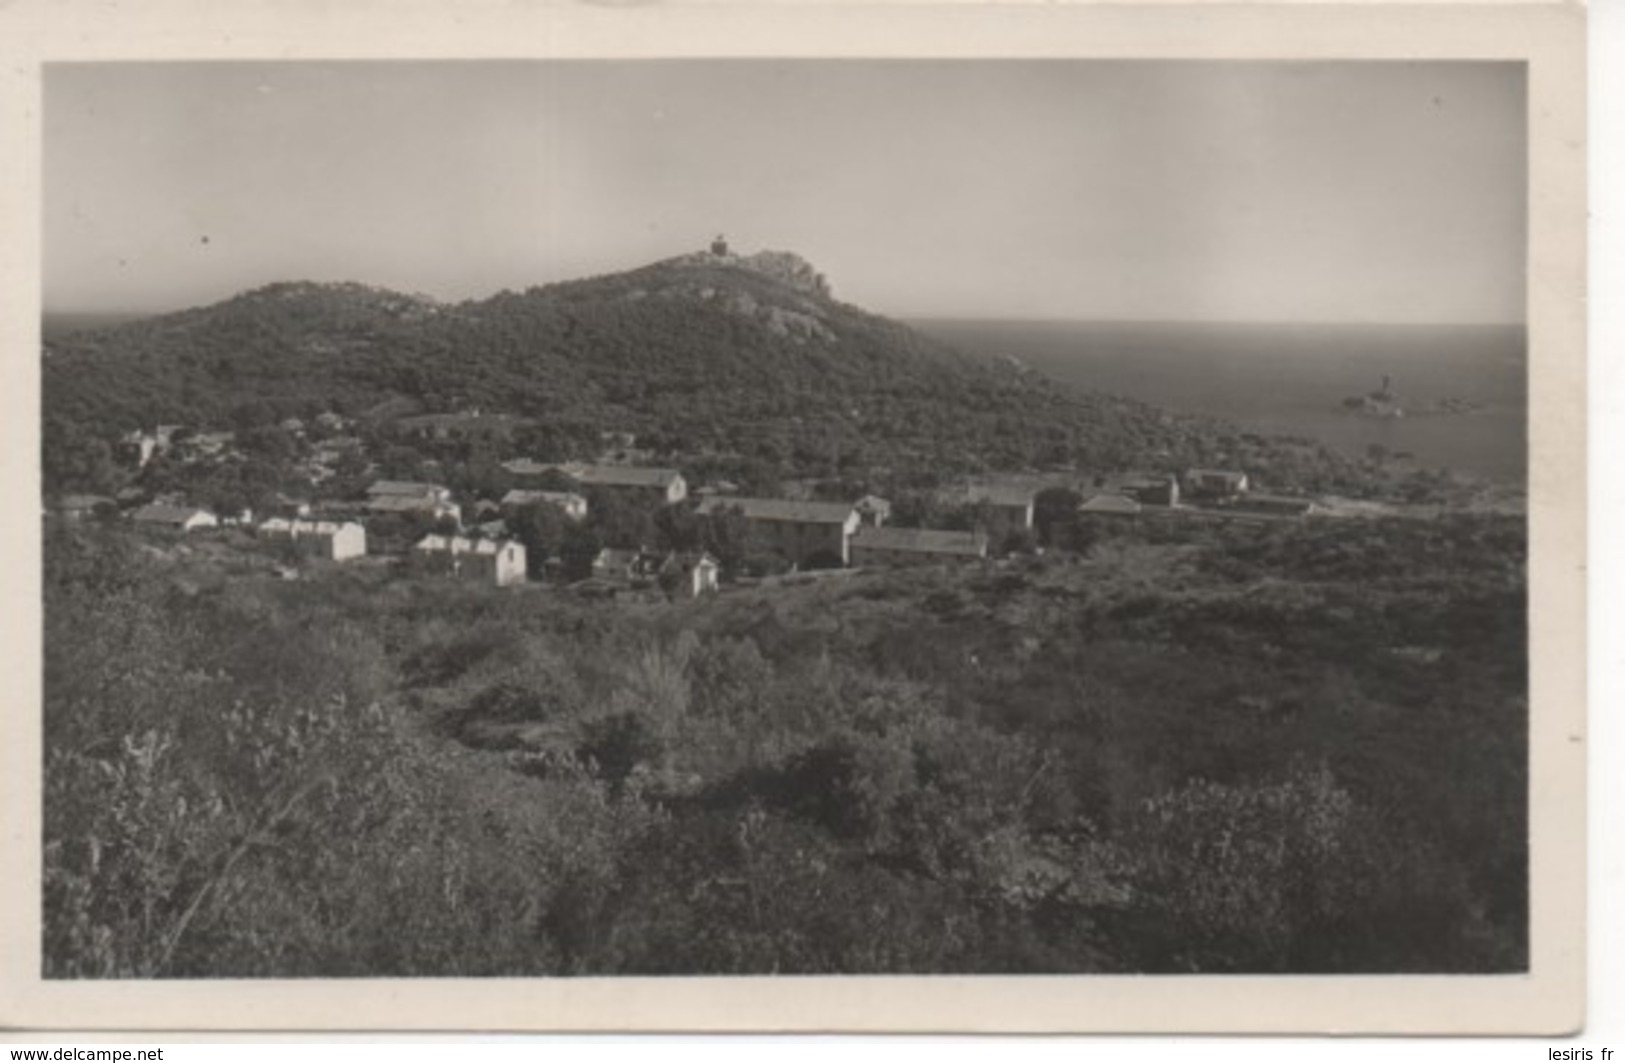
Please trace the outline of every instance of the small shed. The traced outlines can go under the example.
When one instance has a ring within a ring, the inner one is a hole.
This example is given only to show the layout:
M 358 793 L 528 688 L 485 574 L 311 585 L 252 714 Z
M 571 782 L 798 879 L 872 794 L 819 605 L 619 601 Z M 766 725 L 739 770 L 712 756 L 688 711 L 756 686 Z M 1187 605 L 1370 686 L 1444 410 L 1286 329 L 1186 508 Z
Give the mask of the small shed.
M 599 551 L 592 563 L 592 579 L 629 582 L 634 578 L 641 551 L 613 548 L 604 548 Z
M 696 597 L 719 591 L 720 563 L 707 552 L 674 555 L 670 562 L 671 569 L 681 576 L 678 588 L 685 596 Z
M 878 527 L 884 526 L 890 518 L 892 506 L 889 500 L 873 494 L 868 494 L 854 502 L 854 509 L 858 512 L 863 526 Z

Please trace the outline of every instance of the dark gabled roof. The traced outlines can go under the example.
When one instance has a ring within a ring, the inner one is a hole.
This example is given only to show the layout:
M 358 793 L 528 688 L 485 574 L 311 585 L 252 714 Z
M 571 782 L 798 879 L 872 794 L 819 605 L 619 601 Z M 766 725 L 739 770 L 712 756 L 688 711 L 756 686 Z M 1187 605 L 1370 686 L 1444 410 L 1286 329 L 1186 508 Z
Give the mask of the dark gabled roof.
M 563 470 L 581 484 L 591 486 L 610 486 L 664 488 L 681 478 L 678 470 L 667 468 L 653 468 L 611 465 L 581 465 Z
M 699 512 L 709 514 L 725 509 L 736 508 L 749 520 L 818 524 L 845 524 L 855 514 L 853 504 L 728 496 L 713 496 L 700 503 Z
M 985 556 L 987 544 L 986 536 L 978 532 L 890 527 L 859 528 L 852 538 L 851 545 L 854 550 L 863 548 L 961 556 Z
M 1004 484 L 992 484 L 988 485 L 972 485 L 966 489 L 966 498 L 971 504 L 983 503 L 1000 507 L 1025 507 L 1033 504 L 1036 492 L 1030 488 Z
M 1229 480 L 1238 481 L 1245 478 L 1247 473 L 1237 470 L 1229 470 L 1205 468 L 1192 468 L 1187 471 L 1187 477 L 1219 477 Z

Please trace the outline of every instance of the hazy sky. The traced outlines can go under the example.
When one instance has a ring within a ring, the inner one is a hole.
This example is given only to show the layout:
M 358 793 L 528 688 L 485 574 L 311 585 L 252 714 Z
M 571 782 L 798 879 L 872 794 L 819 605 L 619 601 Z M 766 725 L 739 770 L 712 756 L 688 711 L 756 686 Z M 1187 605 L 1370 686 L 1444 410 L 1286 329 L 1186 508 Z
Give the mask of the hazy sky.
M 1520 64 L 1425 62 L 781 61 L 56 64 L 46 70 L 44 273 L 47 309 L 167 309 L 212 301 L 276 279 L 354 280 L 453 300 L 625 268 L 698 248 L 723 231 L 738 250 L 796 250 L 828 275 L 838 297 L 890 315 L 1216 320 L 1512 322 L 1524 319 L 1525 79 Z

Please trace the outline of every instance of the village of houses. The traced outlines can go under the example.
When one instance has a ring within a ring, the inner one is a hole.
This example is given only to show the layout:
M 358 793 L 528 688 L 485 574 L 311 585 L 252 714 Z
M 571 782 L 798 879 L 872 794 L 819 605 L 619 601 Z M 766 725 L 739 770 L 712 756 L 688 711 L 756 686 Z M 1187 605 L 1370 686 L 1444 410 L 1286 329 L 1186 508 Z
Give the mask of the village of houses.
M 1012 474 L 963 483 L 939 493 L 942 504 L 969 508 L 976 514 L 971 529 L 902 527 L 892 522 L 892 503 L 874 494 L 846 501 L 743 496 L 733 484 L 722 481 L 691 486 L 678 469 L 642 464 L 630 433 L 605 432 L 606 451 L 594 462 L 543 462 L 517 456 L 500 464 L 513 488 L 498 498 L 459 498 L 444 484 L 376 478 L 360 497 L 315 502 L 280 494 L 271 512 L 216 513 L 175 494 L 149 499 L 133 488 L 114 497 L 78 494 L 60 498 L 47 514 L 63 520 L 114 519 L 161 539 L 247 533 L 292 559 L 401 565 L 418 575 L 504 588 L 542 581 L 599 596 L 657 586 L 687 598 L 718 592 L 728 576 L 718 559 L 702 550 L 678 551 L 636 547 L 603 547 L 592 560 L 590 577 L 568 579 L 556 558 L 532 569 L 525 546 L 509 529 L 513 516 L 527 506 L 552 506 L 568 522 L 586 521 L 590 496 L 611 495 L 648 510 L 677 505 L 703 517 L 731 511 L 744 522 L 757 549 L 779 560 L 790 575 L 996 558 L 1014 541 L 1031 541 L 1037 495 L 1046 487 L 1081 485 Z M 1109 520 L 1198 519 L 1259 522 L 1304 519 L 1322 511 L 1312 499 L 1257 492 L 1242 470 L 1190 469 L 1183 473 L 1090 478 L 1076 510 L 1080 518 Z M 135 470 L 173 450 L 192 463 L 233 460 L 232 432 L 184 431 L 175 425 L 130 432 L 121 454 Z M 381 547 L 367 532 L 374 519 L 412 516 L 435 528 L 403 549 Z M 304 469 L 313 487 L 330 477 L 341 447 L 315 447 Z M 327 429 L 342 432 L 348 421 L 325 413 Z M 285 579 L 299 576 L 297 564 L 279 569 Z

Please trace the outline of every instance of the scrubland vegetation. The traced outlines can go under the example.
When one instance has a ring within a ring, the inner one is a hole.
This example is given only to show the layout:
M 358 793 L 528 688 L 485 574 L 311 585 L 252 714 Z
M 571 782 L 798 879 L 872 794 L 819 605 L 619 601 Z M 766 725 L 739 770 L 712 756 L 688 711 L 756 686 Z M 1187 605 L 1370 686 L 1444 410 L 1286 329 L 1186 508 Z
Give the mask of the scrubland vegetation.
M 1067 529 L 1071 547 L 1044 556 L 733 589 L 714 599 L 586 601 L 544 586 L 499 591 L 402 578 L 375 564 L 282 581 L 208 550 L 145 546 L 116 527 L 52 525 L 46 533 L 45 975 L 55 977 L 586 975 L 644 973 L 1514 971 L 1526 968 L 1526 686 L 1522 523 L 1507 517 L 1234 525 L 1102 523 Z

